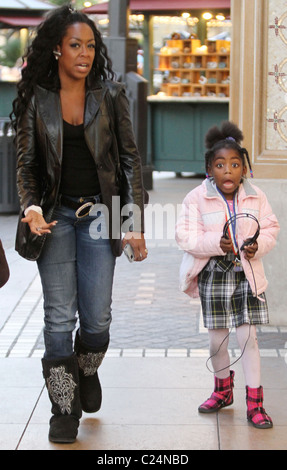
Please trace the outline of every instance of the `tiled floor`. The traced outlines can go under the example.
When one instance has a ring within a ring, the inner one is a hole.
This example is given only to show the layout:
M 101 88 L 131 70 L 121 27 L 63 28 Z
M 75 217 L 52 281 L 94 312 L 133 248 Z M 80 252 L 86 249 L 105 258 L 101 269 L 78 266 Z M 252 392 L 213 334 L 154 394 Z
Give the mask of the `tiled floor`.
M 27 290 L 21 298 L 0 330 L 0 357 L 12 357 L 19 358 L 42 357 L 44 351 L 42 338 L 43 318 L 43 301 L 41 291 L 41 283 L 38 275 L 36 275 Z M 107 354 L 110 357 L 208 357 L 208 349 L 197 348 L 193 347 L 178 347 L 152 348 L 146 347 L 138 348 L 129 346 L 128 340 L 125 347 L 120 348 L 110 347 Z M 284 348 L 261 348 L 261 357 L 287 357 L 286 343 Z M 258 333 L 262 335 L 265 339 L 267 334 L 287 335 L 287 327 L 279 327 L 266 326 L 258 328 Z M 196 333 L 198 338 L 201 334 L 206 339 L 206 331 L 202 323 L 202 317 L 201 315 Z M 231 357 L 236 358 L 240 355 L 240 351 L 235 347 L 229 349 Z M 200 302 L 192 300 L 191 302 L 194 309 L 200 310 Z M 138 297 L 136 296 L 130 304 L 139 305 Z M 139 279 L 139 285 L 138 289 L 141 289 L 141 279 Z M 148 277 L 144 276 L 145 282 Z
M 51 407 L 43 381 L 40 359 L 43 354 L 43 313 L 41 287 L 35 264 L 21 259 L 14 251 L 14 234 L 17 216 L 0 216 L 1 237 L 7 252 L 11 273 L 10 281 L 0 292 L 0 450 L 96 450 L 100 451 L 119 450 L 179 450 L 287 450 L 287 409 L 282 405 L 287 391 L 287 327 L 273 326 L 258 328 L 258 334 L 262 364 L 262 383 L 264 387 L 266 408 L 274 420 L 274 429 L 263 431 L 255 429 L 246 422 L 244 381 L 240 361 L 235 364 L 235 404 L 213 416 L 200 415 L 197 410 L 199 404 L 208 397 L 213 387 L 213 375 L 205 368 L 208 355 L 208 338 L 201 319 L 199 301 L 192 301 L 178 291 L 178 270 L 181 254 L 171 239 L 166 242 L 148 242 L 149 256 L 145 263 L 130 265 L 124 257 L 118 259 L 114 289 L 113 318 L 110 349 L 99 371 L 103 388 L 103 407 L 97 414 L 83 414 L 77 442 L 68 446 L 51 444 L 47 438 Z M 239 354 L 236 338 L 232 332 L 229 344 L 231 358 L 236 360 Z M 173 187 L 175 202 L 180 202 L 185 191 L 183 180 Z M 155 190 L 152 195 L 154 201 L 166 200 L 163 192 Z
M 244 383 L 240 366 L 235 365 L 235 400 L 232 406 L 223 410 L 217 415 L 200 415 L 197 410 L 198 405 L 209 395 L 213 379 L 204 366 L 205 358 L 138 358 L 105 358 L 100 370 L 100 375 L 103 387 L 103 407 L 97 414 L 84 414 L 82 418 L 77 441 L 71 445 L 56 445 L 49 442 L 47 437 L 50 414 L 50 404 L 43 383 L 39 359 L 34 358 L 26 359 L 8 358 L 0 360 L 2 383 L 0 391 L 0 449 L 39 450 L 161 450 L 166 451 L 187 450 L 287 450 L 287 410 L 278 405 L 286 395 L 287 387 L 286 365 L 282 358 L 263 358 L 263 381 L 265 385 L 265 405 L 274 420 L 274 428 L 270 430 L 257 430 L 248 424 L 246 419 Z

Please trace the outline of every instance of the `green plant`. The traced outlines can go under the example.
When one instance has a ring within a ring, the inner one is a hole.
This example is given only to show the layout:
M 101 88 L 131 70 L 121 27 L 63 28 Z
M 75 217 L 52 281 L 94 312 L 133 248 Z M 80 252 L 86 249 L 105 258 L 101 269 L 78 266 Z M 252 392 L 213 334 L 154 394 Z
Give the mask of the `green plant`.
M 9 39 L 6 43 L 5 45 L 0 48 L 1 60 L 1 65 L 4 65 L 9 67 L 13 67 L 15 64 L 17 60 L 21 55 L 21 45 L 20 40 L 21 39 L 18 38 L 14 39 Z

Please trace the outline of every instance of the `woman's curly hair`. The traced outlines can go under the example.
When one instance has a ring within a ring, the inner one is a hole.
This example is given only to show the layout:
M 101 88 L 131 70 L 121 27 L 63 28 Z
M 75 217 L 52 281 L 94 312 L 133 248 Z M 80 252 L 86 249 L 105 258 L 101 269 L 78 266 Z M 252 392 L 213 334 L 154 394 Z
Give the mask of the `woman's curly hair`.
M 89 19 L 87 15 L 81 12 L 72 9 L 69 5 L 65 5 L 54 10 L 48 14 L 46 19 L 38 27 L 36 31 L 36 36 L 28 48 L 27 53 L 23 58 L 22 78 L 17 85 L 17 96 L 13 103 L 13 110 L 10 116 L 15 129 L 16 127 L 18 118 L 23 114 L 34 92 L 35 85 L 39 85 L 50 90 L 55 91 L 60 89 L 60 82 L 58 74 L 58 64 L 54 56 L 53 51 L 57 45 L 61 44 L 62 39 L 66 33 L 68 27 L 75 23 L 84 23 L 90 26 L 94 34 L 96 46 L 95 49 L 95 56 L 91 72 L 96 79 L 114 79 L 115 75 L 112 69 L 112 63 L 107 53 L 107 49 L 102 39 L 101 34 L 96 27 L 93 21 Z
M 244 166 L 246 166 L 245 156 L 246 157 L 252 178 L 253 176 L 252 169 L 248 152 L 246 149 L 241 147 L 241 143 L 244 138 L 243 134 L 236 124 L 230 121 L 224 121 L 220 129 L 216 126 L 212 127 L 207 133 L 205 137 L 205 145 L 207 149 L 205 156 L 205 160 L 206 172 L 208 173 L 210 167 L 214 158 L 218 151 L 224 148 L 229 149 L 233 149 L 237 151 L 239 155 L 242 160 Z

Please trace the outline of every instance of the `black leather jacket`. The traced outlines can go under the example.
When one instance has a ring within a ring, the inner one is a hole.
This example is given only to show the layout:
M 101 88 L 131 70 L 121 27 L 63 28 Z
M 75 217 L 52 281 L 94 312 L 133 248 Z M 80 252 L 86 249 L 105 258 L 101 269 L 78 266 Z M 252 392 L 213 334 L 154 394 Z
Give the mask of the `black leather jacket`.
M 114 255 L 118 256 L 122 253 L 121 243 L 120 208 L 127 204 L 136 204 L 139 208 L 139 217 L 133 217 L 132 231 L 144 231 L 143 222 L 144 202 L 147 202 L 147 194 L 143 187 L 142 180 L 141 163 L 134 137 L 129 112 L 129 105 L 123 85 L 115 82 L 106 81 L 95 83 L 87 88 L 84 121 L 84 131 L 87 144 L 95 161 L 97 167 L 103 202 L 107 206 L 109 217 L 109 234 Z M 24 210 L 31 205 L 37 205 L 42 207 L 45 220 L 49 223 L 52 219 L 53 211 L 57 202 L 61 175 L 63 131 L 63 124 L 59 93 L 50 91 L 38 86 L 26 111 L 17 124 L 16 144 L 17 154 L 17 183 L 21 207 L 16 239 L 16 249 L 20 255 L 29 260 L 36 260 L 40 255 L 46 236 L 39 237 L 31 233 L 28 224 L 21 223 Z M 121 196 L 120 205 L 118 199 L 112 196 Z

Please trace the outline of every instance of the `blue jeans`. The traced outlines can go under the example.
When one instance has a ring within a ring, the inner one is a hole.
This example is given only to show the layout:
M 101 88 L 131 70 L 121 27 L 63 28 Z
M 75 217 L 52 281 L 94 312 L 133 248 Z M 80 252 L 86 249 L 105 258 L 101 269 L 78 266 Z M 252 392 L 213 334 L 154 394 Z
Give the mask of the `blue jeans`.
M 38 260 L 38 265 L 43 289 L 44 303 L 44 324 L 45 358 L 49 359 L 70 356 L 73 351 L 73 341 L 72 336 L 77 320 L 77 311 L 79 318 L 81 335 L 81 339 L 86 346 L 93 349 L 102 348 L 109 340 L 109 329 L 112 318 L 111 314 L 112 290 L 115 265 L 115 257 L 112 252 L 109 239 L 107 235 L 105 219 L 103 213 L 98 211 L 78 220 L 74 210 L 61 205 L 55 209 L 52 220 L 58 220 L 57 224 L 47 236 L 42 254 Z M 102 238 L 96 236 L 99 231 Z

